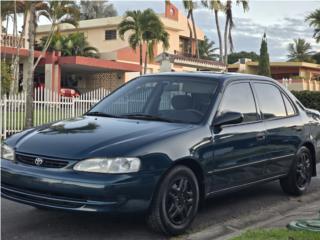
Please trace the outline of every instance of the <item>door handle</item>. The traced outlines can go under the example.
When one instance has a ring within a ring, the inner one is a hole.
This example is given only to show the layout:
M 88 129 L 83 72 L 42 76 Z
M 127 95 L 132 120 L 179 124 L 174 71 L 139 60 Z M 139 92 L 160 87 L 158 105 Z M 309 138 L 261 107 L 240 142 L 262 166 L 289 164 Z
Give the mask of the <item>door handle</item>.
M 266 134 L 264 133 L 258 133 L 257 135 L 256 133 L 256 138 L 258 141 L 262 141 L 266 139 Z

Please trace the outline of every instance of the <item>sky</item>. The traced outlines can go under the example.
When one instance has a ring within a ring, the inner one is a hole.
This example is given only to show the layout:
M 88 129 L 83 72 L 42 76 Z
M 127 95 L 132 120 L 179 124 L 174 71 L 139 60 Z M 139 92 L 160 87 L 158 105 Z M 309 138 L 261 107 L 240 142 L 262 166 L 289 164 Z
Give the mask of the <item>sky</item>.
M 272 0 L 249 0 L 249 11 L 243 12 L 242 8 L 234 3 L 233 12 L 235 27 L 233 31 L 234 49 L 235 52 L 242 51 L 252 51 L 259 53 L 262 36 L 265 31 L 267 35 L 269 54 L 272 61 L 287 61 L 287 53 L 288 44 L 297 38 L 302 38 L 311 43 L 314 51 L 320 52 L 320 43 L 317 44 L 312 37 L 313 33 L 313 29 L 304 20 L 307 15 L 317 8 L 320 8 L 320 0 L 280 0 L 276 1 Z M 164 13 L 165 0 L 109 0 L 110 3 L 113 3 L 119 15 L 123 15 L 127 10 L 151 8 L 158 13 Z M 214 21 L 214 14 L 201 6 L 199 1 L 199 7 L 194 13 L 196 24 L 204 31 L 206 35 L 218 45 L 217 33 Z M 171 0 L 181 11 L 185 12 L 182 5 L 182 1 Z M 222 30 L 225 18 L 223 13 L 220 13 L 219 17 Z M 49 24 L 44 18 L 40 18 L 39 24 Z
M 259 53 L 262 36 L 265 30 L 267 34 L 269 53 L 272 61 L 287 61 L 287 50 L 288 44 L 296 38 L 303 38 L 312 44 L 313 51 L 320 51 L 320 44 L 316 44 L 315 40 L 312 37 L 313 31 L 304 20 L 307 14 L 320 7 L 320 0 L 283 0 L 273 1 L 249 0 L 249 11 L 244 13 L 241 7 L 234 5 L 233 10 L 235 28 L 233 32 L 233 36 L 235 48 L 234 51 L 253 51 Z M 111 0 L 120 15 L 122 15 L 126 10 L 151 8 L 160 13 L 164 12 L 164 0 L 132 1 L 124 0 Z M 209 38 L 218 43 L 217 34 L 215 26 L 213 14 L 205 8 L 199 7 L 194 13 L 196 23 L 205 33 Z M 170 0 L 182 11 L 184 11 L 181 1 Z M 225 20 L 222 12 L 219 17 L 223 29 L 223 24 Z

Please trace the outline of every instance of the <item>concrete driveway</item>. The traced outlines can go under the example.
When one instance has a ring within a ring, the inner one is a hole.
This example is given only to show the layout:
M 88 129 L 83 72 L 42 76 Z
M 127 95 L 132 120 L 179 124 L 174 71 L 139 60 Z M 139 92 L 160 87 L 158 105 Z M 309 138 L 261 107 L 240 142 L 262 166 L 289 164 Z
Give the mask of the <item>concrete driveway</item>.
M 1 237 L 6 240 L 17 239 L 39 240 L 54 239 L 64 239 L 68 240 L 75 239 L 79 240 L 84 239 L 122 239 L 126 240 L 135 239 L 164 239 L 163 236 L 155 234 L 148 230 L 142 216 L 120 216 L 114 217 L 97 214 L 84 214 L 54 211 L 40 210 L 24 205 L 2 199 L 2 224 Z M 312 201 L 318 201 L 320 206 L 320 176 L 313 179 L 309 192 L 302 197 L 296 198 L 292 198 L 285 195 L 280 188 L 278 182 L 271 183 L 252 188 L 239 192 L 223 195 L 207 201 L 206 206 L 201 209 L 190 230 L 189 235 L 178 237 L 181 239 L 189 238 L 196 234 L 198 239 L 203 239 L 200 233 L 206 229 L 223 226 L 225 222 L 236 220 L 241 223 L 242 219 L 246 219 L 250 215 L 259 216 L 267 216 L 266 212 L 283 211 L 292 209 Z M 244 228 L 251 222 L 248 219 L 242 223 Z M 320 170 L 318 165 L 318 172 L 320 175 Z

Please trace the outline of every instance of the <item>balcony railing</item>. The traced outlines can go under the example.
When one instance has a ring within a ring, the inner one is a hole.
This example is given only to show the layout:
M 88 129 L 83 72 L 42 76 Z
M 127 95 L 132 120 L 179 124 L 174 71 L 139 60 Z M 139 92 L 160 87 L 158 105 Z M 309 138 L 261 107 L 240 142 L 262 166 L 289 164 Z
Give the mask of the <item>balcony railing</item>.
M 0 45 L 2 46 L 9 47 L 17 47 L 19 45 L 20 37 L 21 36 L 16 37 L 11 35 L 2 34 L 1 37 Z M 20 48 L 24 48 L 26 47 L 25 45 L 25 41 L 26 41 L 24 37 L 23 39 L 22 37 L 21 42 Z
M 183 52 L 175 50 L 174 53 L 175 55 L 187 57 L 192 58 L 196 58 L 196 55 L 194 54 L 189 53 L 185 52 Z

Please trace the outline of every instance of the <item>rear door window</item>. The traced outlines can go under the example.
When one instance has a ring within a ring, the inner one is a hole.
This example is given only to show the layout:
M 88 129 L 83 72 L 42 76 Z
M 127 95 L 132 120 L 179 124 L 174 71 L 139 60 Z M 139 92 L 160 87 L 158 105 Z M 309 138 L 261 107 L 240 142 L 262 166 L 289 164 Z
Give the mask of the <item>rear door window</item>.
M 254 87 L 259 101 L 260 110 L 264 119 L 268 119 L 286 117 L 287 115 L 285 105 L 279 89 L 273 85 L 265 83 L 254 83 Z

